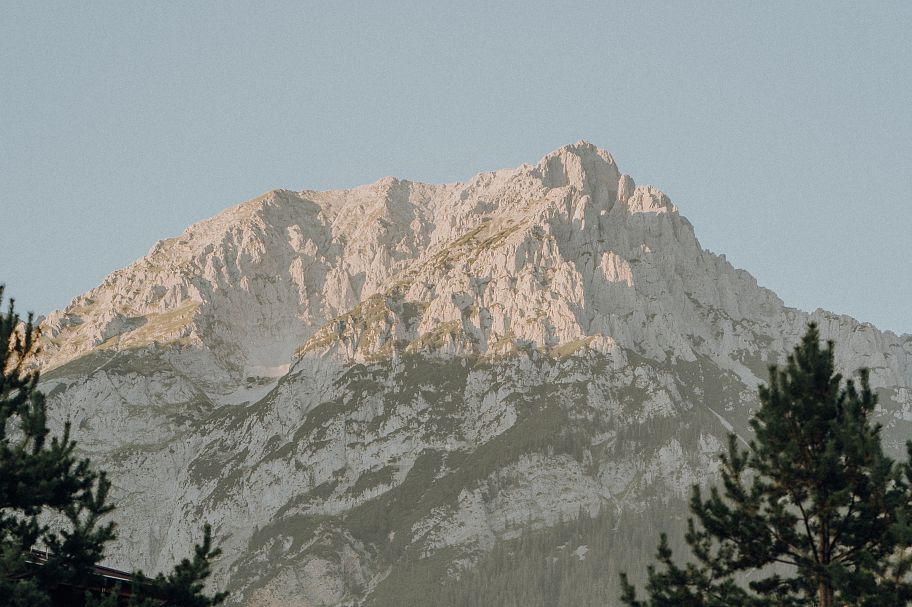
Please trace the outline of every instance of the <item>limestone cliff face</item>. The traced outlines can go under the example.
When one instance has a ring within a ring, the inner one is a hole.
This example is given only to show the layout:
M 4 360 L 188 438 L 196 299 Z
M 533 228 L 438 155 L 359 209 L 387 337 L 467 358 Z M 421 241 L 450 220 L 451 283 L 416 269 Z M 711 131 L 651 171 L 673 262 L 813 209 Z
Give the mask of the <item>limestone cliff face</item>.
M 382 604 L 417 566 L 438 577 L 456 576 L 492 545 L 528 526 L 549 526 L 582 510 L 636 522 L 636 514 L 672 506 L 693 484 L 712 481 L 716 456 L 731 429 L 745 435 L 759 380 L 793 347 L 811 319 L 838 345 L 838 365 L 847 373 L 866 365 L 881 395 L 881 420 L 892 448 L 906 440 L 912 419 L 912 340 L 821 310 L 810 314 L 789 308 L 748 274 L 700 247 L 692 227 L 665 195 L 620 173 L 610 155 L 584 142 L 558 149 L 534 165 L 480 174 L 464 184 L 428 185 L 388 178 L 357 189 L 327 192 L 271 192 L 188 228 L 49 317 L 43 325 L 43 384 L 56 420 L 73 420 L 81 446 L 114 475 L 121 538 L 113 563 L 156 571 L 187 551 L 203 521 L 211 521 L 225 549 L 218 581 L 234 590 L 233 601 L 255 605 Z

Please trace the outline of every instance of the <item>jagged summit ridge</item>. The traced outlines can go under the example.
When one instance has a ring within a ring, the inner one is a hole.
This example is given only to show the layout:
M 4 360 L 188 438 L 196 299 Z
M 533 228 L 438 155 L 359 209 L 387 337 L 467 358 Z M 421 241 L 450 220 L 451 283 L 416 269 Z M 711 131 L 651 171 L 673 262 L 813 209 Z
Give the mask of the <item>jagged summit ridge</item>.
M 95 347 L 132 347 L 153 341 L 202 342 L 199 322 L 218 301 L 217 290 L 250 289 L 250 277 L 269 273 L 284 280 L 286 293 L 278 294 L 305 327 L 346 310 L 374 292 L 400 266 L 476 227 L 482 214 L 494 211 L 514 212 L 518 197 L 506 198 L 497 194 L 504 189 L 541 190 L 544 179 L 576 183 L 583 189 L 616 190 L 616 185 L 605 182 L 606 175 L 614 181 L 616 169 L 609 155 L 583 142 L 549 154 L 535 167 L 481 174 L 468 183 L 437 186 L 386 178 L 374 184 L 343 191 L 297 193 L 275 190 L 189 227 L 181 236 L 156 243 L 146 257 L 106 278 L 101 286 L 75 300 L 65 310 L 52 314 L 47 323 L 49 364 L 56 365 Z M 327 298 L 314 311 L 311 290 L 320 295 L 322 281 L 326 281 Z M 585 166 L 590 166 L 598 177 L 587 182 Z M 567 170 L 556 177 L 556 161 Z M 76 334 L 77 338 L 59 338 L 61 333 Z M 504 202 L 504 209 L 494 209 L 495 202 Z M 57 346 L 65 341 L 69 347 L 61 351 Z
M 748 318 L 766 333 L 794 335 L 807 318 L 786 310 L 774 293 L 758 287 L 753 278 L 699 247 L 690 224 L 663 193 L 621 174 L 610 154 L 582 140 L 545 155 L 537 164 L 480 174 L 465 183 L 431 185 L 390 178 L 349 190 L 319 192 L 275 190 L 189 227 L 181 236 L 156 243 L 147 256 L 107 277 L 102 284 L 45 321 L 47 364 L 51 368 L 95 349 L 116 351 L 163 343 L 197 350 L 227 376 L 274 375 L 287 368 L 292 354 L 334 344 L 337 352 L 358 358 L 392 355 L 400 346 L 414 350 L 438 347 L 447 353 L 495 354 L 524 346 L 551 348 L 571 342 L 641 348 L 655 357 L 667 353 L 693 360 L 695 335 L 713 351 L 738 347 L 734 329 L 719 330 L 700 316 L 708 309 L 723 312 L 732 324 Z M 391 317 L 388 333 L 358 333 L 356 308 L 377 310 L 380 296 L 409 309 L 409 322 Z M 333 344 L 330 335 L 349 317 L 354 325 Z
M 547 349 L 573 342 L 641 348 L 653 356 L 671 355 L 694 359 L 696 336 L 714 354 L 740 347 L 734 324 L 749 318 L 763 334 L 795 335 L 807 317 L 787 310 L 772 292 L 758 287 L 753 278 L 701 248 L 689 223 L 661 191 L 621 174 L 610 154 L 584 141 L 550 152 L 535 165 L 479 174 L 465 183 L 431 185 L 389 178 L 359 188 L 324 192 L 275 190 L 189 227 L 181 236 L 156 243 L 147 256 L 107 277 L 103 283 L 45 321 L 46 363 L 51 368 L 95 349 L 116 351 L 164 343 L 196 349 L 212 361 L 206 366 L 231 376 L 274 375 L 286 369 L 294 353 L 334 344 L 338 352 L 355 358 L 394 354 L 400 346 L 414 350 L 438 346 L 448 353 L 496 354 L 527 346 Z M 344 331 L 335 345 L 330 338 L 347 316 L 357 326 L 356 308 L 364 301 L 376 312 L 378 296 L 389 297 L 394 284 L 396 301 L 421 314 L 406 321 L 389 317 L 389 336 L 372 327 L 365 334 Z M 722 312 L 730 321 L 721 328 L 701 317 L 706 309 Z

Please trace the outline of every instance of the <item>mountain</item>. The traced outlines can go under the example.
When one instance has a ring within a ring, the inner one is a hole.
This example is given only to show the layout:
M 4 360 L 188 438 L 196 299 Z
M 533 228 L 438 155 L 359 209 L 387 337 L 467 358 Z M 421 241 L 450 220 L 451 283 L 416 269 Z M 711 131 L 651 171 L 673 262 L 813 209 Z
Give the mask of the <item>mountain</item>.
M 639 571 L 650 558 L 660 529 L 680 533 L 691 485 L 712 483 L 728 431 L 744 436 L 767 365 L 782 362 L 811 320 L 838 345 L 837 364 L 846 374 L 867 366 L 882 401 L 877 413 L 890 448 L 897 452 L 912 431 L 912 335 L 900 336 L 834 313 L 791 309 L 747 273 L 701 247 L 691 225 L 665 195 L 620 173 L 611 155 L 584 141 L 550 153 L 536 164 L 478 175 L 464 183 L 433 185 L 388 178 L 352 190 L 267 193 L 190 227 L 46 319 L 42 326 L 42 382 L 55 423 L 72 420 L 81 449 L 112 474 L 120 537 L 110 564 L 156 572 L 186 553 L 208 520 L 224 549 L 215 583 L 232 591 L 233 604 L 260 605 L 617 604 L 617 570 Z

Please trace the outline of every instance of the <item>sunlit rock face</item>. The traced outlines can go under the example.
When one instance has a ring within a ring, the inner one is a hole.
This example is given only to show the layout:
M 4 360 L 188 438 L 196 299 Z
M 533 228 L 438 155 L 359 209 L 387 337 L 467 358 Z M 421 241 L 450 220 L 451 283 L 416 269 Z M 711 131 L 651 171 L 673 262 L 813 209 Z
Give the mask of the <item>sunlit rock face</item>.
M 356 189 L 324 192 L 273 191 L 190 227 L 46 319 L 42 327 L 42 381 L 55 423 L 71 420 L 81 447 L 114 481 L 119 536 L 110 564 L 158 572 L 186 554 L 208 520 L 224 549 L 215 583 L 231 590 L 234 605 L 436 604 L 431 590 L 422 598 L 414 580 L 455 580 L 498 542 L 586 513 L 644 529 L 642 553 L 618 555 L 633 562 L 652 554 L 656 515 L 678 522 L 691 485 L 713 482 L 719 453 L 730 430 L 743 436 L 768 365 L 782 362 L 811 320 L 837 345 L 837 365 L 847 374 L 866 365 L 882 399 L 878 413 L 889 447 L 896 451 L 912 431 L 912 340 L 820 309 L 810 314 L 790 308 L 746 273 L 699 245 L 692 226 L 664 194 L 621 173 L 608 153 L 582 141 L 550 153 L 536 164 L 481 174 L 462 184 L 430 185 L 389 178 Z

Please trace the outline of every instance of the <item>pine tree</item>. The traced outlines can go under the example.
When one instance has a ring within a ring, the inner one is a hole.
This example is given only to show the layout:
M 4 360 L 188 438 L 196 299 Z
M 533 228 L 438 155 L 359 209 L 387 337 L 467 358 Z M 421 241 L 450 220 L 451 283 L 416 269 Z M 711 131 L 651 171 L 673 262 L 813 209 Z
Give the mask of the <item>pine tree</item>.
M 88 459 L 77 457 L 69 423 L 65 424 L 60 438 L 50 436 L 44 395 L 37 389 L 39 372 L 29 367 L 30 359 L 37 351 L 37 334 L 31 313 L 23 323 L 10 300 L 7 313 L 0 315 L 0 598 L 11 607 L 44 607 L 52 605 L 52 598 L 60 587 L 89 588 L 95 579 L 95 567 L 103 558 L 105 545 L 115 538 L 115 524 L 106 519 L 115 507 L 108 501 L 110 484 L 104 472 L 95 470 Z M 202 545 L 196 545 L 194 559 L 179 563 L 171 575 L 148 579 L 138 572 L 134 604 L 179 607 L 206 607 L 224 602 L 224 592 L 210 597 L 203 594 L 203 583 L 209 576 L 211 560 L 220 554 L 211 544 L 211 533 L 207 524 Z M 116 604 L 114 597 L 88 597 L 87 603 Z M 3 288 L 0 284 L 0 304 L 3 298 Z
M 65 426 L 61 437 L 49 438 L 44 397 L 37 389 L 38 373 L 27 369 L 28 358 L 35 348 L 35 335 L 31 314 L 22 326 L 10 300 L 8 313 L 0 316 L 0 595 L 7 597 L 11 605 L 49 605 L 49 592 L 59 584 L 79 584 L 85 581 L 102 555 L 104 544 L 114 537 L 113 523 L 102 524 L 100 519 L 111 511 L 106 499 L 110 485 L 104 474 L 93 471 L 88 460 L 76 458 L 74 441 L 70 439 L 70 426 Z M 38 517 L 43 513 L 53 512 L 67 519 L 69 525 L 61 530 L 52 529 Z M 32 550 L 41 544 L 50 554 L 41 567 L 34 567 Z
M 735 435 L 729 437 L 728 453 L 722 456 L 722 488 L 712 487 L 707 500 L 695 486 L 689 508 L 699 524 L 690 518 L 685 538 L 695 558 L 684 566 L 676 565 L 665 535 L 661 536 L 657 557 L 662 569 L 648 567 L 647 600 L 641 602 L 624 574 L 622 602 L 631 607 L 778 607 L 817 606 L 895 607 L 912 604 L 912 585 L 908 579 L 912 560 L 912 530 L 909 525 L 912 465 L 895 463 L 883 453 L 879 426 L 869 421 L 878 399 L 869 386 L 868 371 L 859 371 L 859 386 L 834 371 L 834 342 L 822 348 L 817 327 L 813 323 L 782 369 L 771 366 L 769 384 L 759 388 L 760 409 L 750 423 L 755 435 L 747 450 L 740 447 Z M 746 585 L 738 583 L 738 575 L 750 572 L 755 579 Z M 906 447 L 912 460 L 912 442 Z

